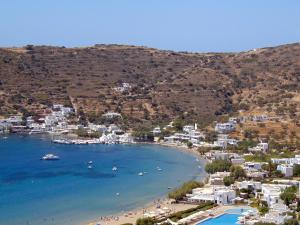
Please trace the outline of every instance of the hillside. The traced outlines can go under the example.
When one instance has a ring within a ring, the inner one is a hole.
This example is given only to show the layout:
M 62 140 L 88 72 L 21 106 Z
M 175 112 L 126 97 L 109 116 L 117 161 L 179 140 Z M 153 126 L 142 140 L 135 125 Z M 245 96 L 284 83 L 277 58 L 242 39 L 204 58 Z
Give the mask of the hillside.
M 86 116 L 92 120 L 99 118 L 105 111 L 112 111 L 121 112 L 128 122 L 166 122 L 178 116 L 183 116 L 188 120 L 196 120 L 203 124 L 215 119 L 216 116 L 235 111 L 239 109 L 254 110 L 258 108 L 279 114 L 287 114 L 294 118 L 298 117 L 300 98 L 300 44 L 292 44 L 269 48 L 265 48 L 239 53 L 191 53 L 166 51 L 150 48 L 132 46 L 110 45 L 96 45 L 92 47 L 80 48 L 72 48 L 41 46 L 27 46 L 23 48 L 0 48 L 0 115 L 4 116 L 12 113 L 28 111 L 32 113 L 40 113 L 53 103 L 72 104 L 76 109 L 84 112 Z M 113 88 L 120 87 L 123 83 L 127 83 L 131 86 L 122 92 Z

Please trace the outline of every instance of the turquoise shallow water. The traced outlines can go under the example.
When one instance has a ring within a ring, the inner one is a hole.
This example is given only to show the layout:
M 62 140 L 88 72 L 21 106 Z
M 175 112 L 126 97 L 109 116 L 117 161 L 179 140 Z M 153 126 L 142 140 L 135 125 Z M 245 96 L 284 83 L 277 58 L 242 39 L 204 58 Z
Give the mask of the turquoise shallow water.
M 47 138 L 22 136 L 10 136 L 6 139 L 0 137 L 0 224 L 11 225 L 19 224 L 40 225 L 77 225 L 100 216 L 132 209 L 143 205 L 156 198 L 164 196 L 168 191 L 167 187 L 174 187 L 179 185 L 183 182 L 192 179 L 200 179 L 204 174 L 203 170 L 198 168 L 199 164 L 203 166 L 203 162 L 197 162 L 194 156 L 169 148 L 153 145 L 63 145 L 51 143 Z M 46 153 L 54 153 L 62 158 L 58 161 L 44 161 L 38 160 Z M 89 160 L 94 160 L 94 168 L 90 171 L 86 165 Z M 143 176 L 137 176 L 142 171 L 148 172 Z M 119 167 L 117 172 L 112 171 L 113 166 Z M 158 171 L 156 167 L 160 167 L 163 171 Z M 120 195 L 116 195 L 117 191 Z

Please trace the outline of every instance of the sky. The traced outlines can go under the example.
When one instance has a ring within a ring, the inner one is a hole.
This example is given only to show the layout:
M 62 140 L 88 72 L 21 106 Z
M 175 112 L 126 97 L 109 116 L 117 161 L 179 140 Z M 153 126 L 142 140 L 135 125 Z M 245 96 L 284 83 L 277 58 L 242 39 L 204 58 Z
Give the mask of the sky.
M 121 44 L 145 46 L 168 50 L 198 52 L 231 52 L 242 51 L 261 47 L 274 46 L 289 43 L 300 42 L 300 0 L 295 0 L 1 0 L 0 11 L 0 47 L 24 46 L 28 44 L 41 45 L 50 45 L 72 47 L 91 46 L 95 44 Z

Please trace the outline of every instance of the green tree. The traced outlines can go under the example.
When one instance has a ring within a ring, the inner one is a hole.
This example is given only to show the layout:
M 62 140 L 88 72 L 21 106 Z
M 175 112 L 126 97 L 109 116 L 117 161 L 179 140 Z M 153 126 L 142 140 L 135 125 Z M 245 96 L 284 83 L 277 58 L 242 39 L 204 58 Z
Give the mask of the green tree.
M 235 181 L 233 177 L 227 176 L 223 178 L 224 185 L 227 186 L 231 186 L 229 185 L 234 184 Z
M 269 208 L 267 206 L 263 205 L 258 207 L 258 211 L 259 211 L 261 215 L 263 215 L 269 212 Z
M 288 205 L 292 203 L 296 198 L 296 194 L 297 188 L 293 186 L 292 187 L 288 187 L 280 194 L 280 198 L 283 200 L 286 205 Z
M 230 173 L 231 177 L 233 177 L 235 179 L 245 178 L 246 176 L 246 174 L 244 170 L 241 166 L 236 166 L 232 165 L 230 168 Z
M 230 168 L 232 164 L 231 163 L 229 160 L 215 160 L 210 163 L 206 164 L 205 169 L 206 172 L 210 174 L 217 173 L 215 172 L 220 172 L 229 171 Z
M 173 123 L 174 128 L 178 131 L 181 131 L 182 130 L 184 125 L 184 121 L 180 118 L 178 118 L 174 120 Z
M 193 144 L 192 142 L 188 141 L 187 143 L 187 147 L 190 148 L 192 148 Z
M 155 220 L 151 218 L 140 218 L 136 221 L 136 225 L 154 225 L 155 224 Z
M 296 164 L 295 164 L 293 168 L 293 175 L 296 176 L 300 176 L 300 165 Z
M 190 182 L 185 182 L 181 187 L 177 188 L 169 193 L 168 196 L 168 197 L 172 199 L 179 200 L 185 197 L 187 195 L 185 194 L 191 193 L 194 188 L 203 187 L 204 184 L 202 182 L 192 181 L 188 181 Z
M 283 224 L 286 225 L 299 225 L 299 221 L 298 223 L 297 219 L 293 218 L 288 220 Z
M 205 141 L 210 142 L 212 142 L 216 140 L 217 138 L 218 133 L 215 131 L 207 131 L 205 137 Z

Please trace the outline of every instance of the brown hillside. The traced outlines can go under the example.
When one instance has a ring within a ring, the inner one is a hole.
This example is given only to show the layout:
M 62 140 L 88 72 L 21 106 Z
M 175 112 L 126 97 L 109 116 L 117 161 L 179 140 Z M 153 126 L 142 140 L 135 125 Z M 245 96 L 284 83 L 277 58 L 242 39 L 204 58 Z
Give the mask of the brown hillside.
M 41 46 L 28 46 L 24 48 L 0 48 L 0 116 L 24 110 L 39 112 L 48 105 L 55 103 L 73 104 L 77 109 L 81 107 L 88 116 L 99 115 L 107 111 L 118 111 L 131 121 L 152 121 L 159 122 L 183 115 L 189 119 L 196 119 L 200 121 L 207 121 L 218 115 L 242 108 L 250 109 L 257 107 L 267 108 L 272 111 L 280 110 L 285 104 L 286 108 L 293 107 L 298 111 L 299 103 L 300 77 L 300 44 L 293 44 L 239 53 L 215 53 L 205 54 L 165 51 L 149 48 L 130 46 L 108 45 L 97 45 L 93 47 L 81 48 L 72 48 Z M 133 87 L 123 93 L 113 90 L 124 82 L 128 83 Z

